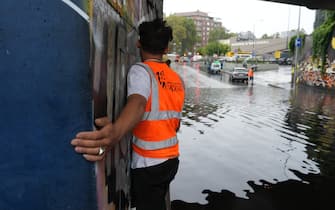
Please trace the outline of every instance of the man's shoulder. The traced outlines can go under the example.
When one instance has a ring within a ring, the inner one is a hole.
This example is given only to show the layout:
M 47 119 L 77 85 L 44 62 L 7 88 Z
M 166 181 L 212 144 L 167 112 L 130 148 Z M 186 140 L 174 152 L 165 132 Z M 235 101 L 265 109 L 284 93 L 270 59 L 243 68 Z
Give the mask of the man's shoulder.
M 146 69 L 144 65 L 146 64 L 142 63 L 138 62 L 140 63 L 136 63 L 132 65 L 131 66 L 129 71 L 137 72 L 141 71 L 139 72 L 142 72 L 146 71 Z

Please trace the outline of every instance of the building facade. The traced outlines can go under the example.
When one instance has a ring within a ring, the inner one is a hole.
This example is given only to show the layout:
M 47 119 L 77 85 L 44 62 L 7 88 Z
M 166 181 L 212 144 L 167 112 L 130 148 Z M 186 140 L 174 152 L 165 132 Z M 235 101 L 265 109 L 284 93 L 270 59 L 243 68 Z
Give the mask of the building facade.
M 222 23 L 218 21 L 217 21 L 212 17 L 208 16 L 208 13 L 202 12 L 198 10 L 194 12 L 190 12 L 176 13 L 173 15 L 180 16 L 181 16 L 192 19 L 194 22 L 196 27 L 197 35 L 200 39 L 198 43 L 197 41 L 196 47 L 202 47 L 207 45 L 208 44 L 209 34 L 214 28 L 217 28 L 222 27 Z

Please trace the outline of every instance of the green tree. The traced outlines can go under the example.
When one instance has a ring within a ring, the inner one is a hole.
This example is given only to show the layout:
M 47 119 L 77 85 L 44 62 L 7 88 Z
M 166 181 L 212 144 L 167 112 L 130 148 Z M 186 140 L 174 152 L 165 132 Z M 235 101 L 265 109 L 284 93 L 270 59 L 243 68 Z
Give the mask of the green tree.
M 211 42 L 206 46 L 205 50 L 206 48 L 206 54 L 208 55 L 212 55 L 216 54 L 219 55 L 223 55 L 230 51 L 231 49 L 232 48 L 228 45 L 219 43 L 220 42 Z
M 216 28 L 211 31 L 210 30 L 209 37 L 208 41 L 210 42 L 214 42 L 219 40 L 226 39 L 230 38 L 232 35 L 225 27 L 219 27 L 221 28 Z
M 177 53 L 181 53 L 181 42 L 186 36 L 186 30 L 184 26 L 183 28 L 183 19 L 177 16 L 170 16 L 166 18 L 167 23 L 173 30 L 173 41 L 171 42 L 169 47 L 171 51 L 176 51 Z
M 314 25 L 313 24 L 315 30 L 317 28 L 325 22 L 326 16 L 326 11 L 324 10 L 316 10 Z
M 295 41 L 297 37 L 297 35 L 293 35 L 295 36 L 292 36 L 289 42 L 289 49 L 291 53 L 294 53 L 295 49 Z M 306 35 L 304 33 L 300 33 L 299 36 L 301 39 L 301 45 L 300 49 L 302 49 L 305 43 L 305 41 Z
M 186 53 L 184 52 L 192 51 L 197 39 L 196 30 L 195 24 L 194 24 L 193 20 L 189 19 L 188 18 L 179 16 L 172 15 L 167 17 L 166 18 L 167 24 L 172 27 L 173 31 L 173 41 L 171 42 L 169 47 L 171 51 L 176 51 L 181 54 Z
M 197 40 L 197 38 L 196 27 L 193 20 L 185 18 L 183 22 L 184 26 L 186 30 L 186 36 L 182 41 L 182 48 L 183 52 L 188 52 L 193 51 L 194 46 Z
M 317 28 L 313 31 L 313 47 L 312 45 L 313 53 L 313 57 L 316 58 L 321 58 L 321 72 L 323 73 L 325 72 L 325 68 L 324 68 L 326 61 L 327 50 L 330 44 L 332 36 L 332 33 L 335 27 L 335 11 L 327 11 L 325 21 Z
M 206 55 L 207 54 L 206 49 L 205 47 L 201 47 L 197 49 L 197 52 L 201 55 Z
M 272 37 L 268 36 L 268 34 L 263 34 L 261 38 L 264 39 L 270 39 Z

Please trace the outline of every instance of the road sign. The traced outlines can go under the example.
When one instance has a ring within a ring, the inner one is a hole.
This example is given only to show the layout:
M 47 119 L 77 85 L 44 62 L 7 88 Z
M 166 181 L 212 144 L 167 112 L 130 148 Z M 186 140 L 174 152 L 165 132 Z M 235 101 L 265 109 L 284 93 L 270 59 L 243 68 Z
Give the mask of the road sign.
M 301 48 L 301 38 L 296 38 L 295 42 L 295 46 L 299 48 L 300 46 Z
M 252 56 L 255 57 L 256 55 L 256 51 L 254 49 L 252 52 Z

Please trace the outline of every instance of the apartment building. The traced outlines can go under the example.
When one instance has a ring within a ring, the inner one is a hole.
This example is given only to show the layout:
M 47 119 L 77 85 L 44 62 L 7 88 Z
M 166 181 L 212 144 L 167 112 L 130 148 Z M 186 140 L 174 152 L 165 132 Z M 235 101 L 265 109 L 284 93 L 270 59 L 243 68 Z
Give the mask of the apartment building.
M 198 38 L 199 36 L 200 38 L 200 42 L 196 44 L 196 47 L 200 47 L 204 46 L 208 44 L 209 35 L 210 31 L 214 29 L 215 28 L 222 27 L 222 23 L 218 21 L 217 21 L 212 17 L 208 16 L 208 13 L 197 10 L 198 11 L 190 12 L 176 13 L 173 15 L 180 16 L 190 18 L 194 21 L 196 28 Z

